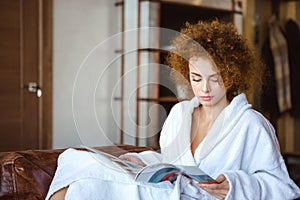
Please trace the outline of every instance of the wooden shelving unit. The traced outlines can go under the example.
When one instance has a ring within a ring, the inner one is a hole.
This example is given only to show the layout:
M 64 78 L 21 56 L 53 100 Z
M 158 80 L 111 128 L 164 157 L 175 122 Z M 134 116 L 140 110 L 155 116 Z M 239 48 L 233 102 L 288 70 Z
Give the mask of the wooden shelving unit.
M 160 85 L 161 77 L 160 63 L 161 65 L 167 52 L 166 48 L 161 47 L 171 45 L 161 40 L 161 32 L 149 33 L 154 35 L 146 35 L 141 28 L 146 27 L 160 27 L 177 31 L 184 25 L 185 21 L 194 22 L 200 20 L 208 20 L 216 17 L 220 20 L 227 21 L 233 21 L 241 30 L 242 24 L 242 8 L 241 1 L 229 0 L 214 0 L 202 2 L 203 1 L 181 0 L 124 0 L 116 3 L 116 6 L 121 6 L 121 31 L 123 32 L 132 29 L 136 29 L 136 35 L 122 37 L 122 50 L 117 51 L 123 54 L 121 58 L 120 75 L 122 78 L 128 71 L 128 65 L 136 65 L 135 77 L 130 80 L 122 79 L 120 96 L 114 97 L 115 100 L 120 102 L 120 132 L 119 143 L 150 146 L 154 148 L 158 148 L 159 132 L 156 134 L 141 132 L 141 126 L 147 118 L 149 114 L 147 109 L 153 105 L 158 104 L 164 107 L 168 114 L 172 106 L 183 99 L 178 99 L 174 91 L 175 85 L 172 91 L 165 88 Z M 128 100 L 128 92 L 134 95 L 134 105 L 130 111 L 123 102 Z M 135 127 L 126 128 L 128 119 L 127 112 L 134 113 Z M 161 119 L 159 111 L 155 110 L 156 116 L 155 122 L 158 129 L 162 126 L 164 119 Z M 134 56 L 126 54 L 126 45 L 135 45 Z M 147 89 L 140 87 L 144 81 L 142 77 L 147 77 L 155 83 L 147 85 Z M 154 63 L 152 71 L 148 71 L 143 68 L 148 63 Z M 128 90 L 132 85 L 136 86 L 133 91 Z M 130 132 L 134 140 L 128 136 L 126 132 Z M 145 45 L 145 40 L 149 43 L 153 45 Z

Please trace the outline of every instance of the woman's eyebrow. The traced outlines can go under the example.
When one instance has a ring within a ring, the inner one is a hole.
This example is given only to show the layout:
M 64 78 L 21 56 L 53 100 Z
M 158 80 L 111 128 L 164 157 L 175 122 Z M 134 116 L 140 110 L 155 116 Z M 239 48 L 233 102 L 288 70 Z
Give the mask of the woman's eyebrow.
M 210 77 L 214 77 L 220 75 L 219 73 L 216 73 L 209 76 Z M 192 75 L 201 76 L 201 75 L 195 72 L 191 72 Z
M 192 75 L 201 76 L 200 74 L 193 72 L 191 72 Z
M 213 77 L 218 76 L 221 74 L 219 73 L 215 73 L 217 74 L 213 74 L 208 77 Z

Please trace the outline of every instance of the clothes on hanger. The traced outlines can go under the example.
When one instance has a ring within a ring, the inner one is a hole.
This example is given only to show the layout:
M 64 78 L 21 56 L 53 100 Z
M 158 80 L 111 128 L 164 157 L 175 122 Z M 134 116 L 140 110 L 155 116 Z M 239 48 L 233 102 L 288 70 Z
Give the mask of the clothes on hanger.
M 280 113 L 287 111 L 289 111 L 292 107 L 291 97 L 290 74 L 289 58 L 288 51 L 288 46 L 287 41 L 279 25 L 278 21 L 276 17 L 272 16 L 269 22 L 269 28 L 270 46 L 273 57 L 274 63 L 274 67 L 276 84 L 276 88 L 278 104 Z
M 290 71 L 290 77 L 291 95 L 292 107 L 291 111 L 291 115 L 295 117 L 299 117 L 300 115 L 300 41 L 299 26 L 294 20 L 290 19 L 285 23 L 285 33 L 288 46 L 288 50 Z

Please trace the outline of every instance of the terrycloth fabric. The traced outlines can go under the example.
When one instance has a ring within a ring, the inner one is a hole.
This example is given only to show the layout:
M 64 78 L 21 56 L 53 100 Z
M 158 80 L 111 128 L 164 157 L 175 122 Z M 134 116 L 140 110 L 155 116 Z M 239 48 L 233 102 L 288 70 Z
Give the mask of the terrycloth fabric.
M 277 87 L 277 95 L 279 106 L 280 112 L 283 112 L 288 110 L 292 108 L 291 98 L 290 75 L 289 59 L 288 54 L 288 49 L 287 42 L 283 34 L 280 29 L 279 25 L 276 19 L 272 19 L 269 24 L 269 28 L 270 42 L 272 52 L 274 60 L 275 68 L 275 72 Z
M 198 108 L 199 104 L 197 98 L 176 104 L 172 109 L 163 127 L 160 139 L 162 155 L 155 152 L 144 152 L 140 154 L 132 154 L 138 157 L 142 157 L 144 161 L 151 163 L 160 161 L 186 165 L 196 165 L 214 178 L 223 173 L 229 181 L 230 189 L 226 198 L 235 200 L 244 199 L 273 200 L 294 199 L 300 196 L 300 190 L 290 178 L 279 150 L 279 146 L 273 129 L 269 122 L 260 114 L 253 110 L 247 101 L 245 95 L 241 94 L 233 99 L 229 106 L 224 109 L 212 126 L 206 137 L 197 148 L 193 157 L 190 146 L 190 133 L 193 110 Z M 145 184 L 134 182 L 124 173 L 108 167 L 94 159 L 89 153 L 69 149 L 59 156 L 58 167 L 46 199 L 58 189 L 70 185 L 65 199 L 163 199 L 216 199 L 203 190 L 196 186 L 194 182 L 184 177 L 180 176 L 174 184 L 167 182 L 156 184 Z
M 183 176 L 178 177 L 174 184 L 166 181 L 161 183 L 154 184 L 148 183 L 140 183 L 136 182 L 123 171 L 116 167 L 112 167 L 109 165 L 99 161 L 93 153 L 72 149 L 68 149 L 59 156 L 57 169 L 46 198 L 48 200 L 53 193 L 64 187 L 68 186 L 68 190 L 65 199 L 68 200 L 97 200 L 104 199 L 115 200 L 124 199 L 133 200 L 137 199 L 152 200 L 178 200 L 205 199 L 209 200 L 214 198 L 204 191 L 199 188 L 193 181 Z M 158 154 L 154 157 L 161 155 L 153 152 L 152 152 L 154 154 Z
M 280 153 L 279 146 L 274 130 L 270 123 L 259 113 L 252 109 L 248 103 L 244 94 L 240 94 L 232 100 L 229 106 L 224 109 L 213 124 L 205 139 L 200 144 L 196 150 L 193 158 L 190 145 L 190 134 L 192 115 L 193 111 L 198 108 L 199 103 L 196 97 L 189 101 L 181 102 L 173 107 L 164 125 L 161 135 L 160 142 L 163 162 L 170 162 L 176 164 L 196 165 L 214 178 L 223 173 L 229 181 L 230 189 L 226 199 L 257 199 L 261 200 L 268 199 L 294 199 L 300 196 L 300 190 L 289 177 L 284 161 Z

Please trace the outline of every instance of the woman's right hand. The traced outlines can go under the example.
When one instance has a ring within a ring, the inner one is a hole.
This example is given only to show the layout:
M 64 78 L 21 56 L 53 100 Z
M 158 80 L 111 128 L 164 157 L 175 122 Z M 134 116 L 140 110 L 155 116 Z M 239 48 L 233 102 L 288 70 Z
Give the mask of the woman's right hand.
M 198 184 L 200 187 L 209 193 L 213 196 L 221 200 L 225 199 L 226 196 L 229 190 L 229 183 L 225 176 L 222 174 L 218 176 L 216 180 L 219 183 L 215 184 L 206 184 L 204 183 Z
M 121 155 L 118 157 L 123 160 L 128 161 L 140 166 L 146 166 L 141 160 L 133 156 L 125 154 Z

